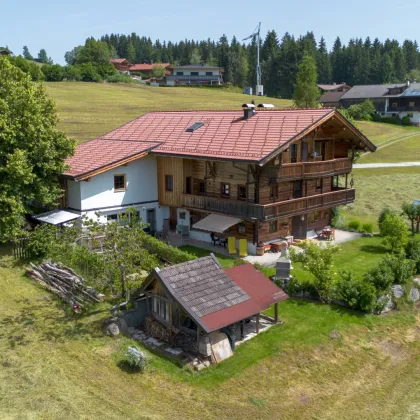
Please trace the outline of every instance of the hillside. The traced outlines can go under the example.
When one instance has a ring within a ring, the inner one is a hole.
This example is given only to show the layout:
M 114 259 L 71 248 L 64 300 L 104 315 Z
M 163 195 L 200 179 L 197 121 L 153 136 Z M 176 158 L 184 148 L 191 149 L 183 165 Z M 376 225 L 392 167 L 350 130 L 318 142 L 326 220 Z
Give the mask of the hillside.
M 127 84 L 63 83 L 46 83 L 48 92 L 57 102 L 60 119 L 60 127 L 70 136 L 75 138 L 79 141 L 85 141 L 110 131 L 123 124 L 149 111 L 166 110 L 239 109 L 244 102 L 251 100 L 249 96 L 239 93 L 213 88 L 186 88 L 152 87 Z M 263 98 L 279 108 L 291 107 L 292 101 L 271 98 Z

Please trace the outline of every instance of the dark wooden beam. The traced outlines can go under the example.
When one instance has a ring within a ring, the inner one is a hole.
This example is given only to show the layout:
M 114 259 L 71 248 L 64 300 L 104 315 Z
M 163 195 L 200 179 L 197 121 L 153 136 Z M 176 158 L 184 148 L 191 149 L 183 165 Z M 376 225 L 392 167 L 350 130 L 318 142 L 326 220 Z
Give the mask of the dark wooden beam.
M 258 334 L 260 330 L 259 325 L 260 315 L 259 312 L 256 316 L 256 333 Z
M 274 306 L 274 319 L 277 324 L 279 320 L 278 311 L 278 303 L 275 303 Z

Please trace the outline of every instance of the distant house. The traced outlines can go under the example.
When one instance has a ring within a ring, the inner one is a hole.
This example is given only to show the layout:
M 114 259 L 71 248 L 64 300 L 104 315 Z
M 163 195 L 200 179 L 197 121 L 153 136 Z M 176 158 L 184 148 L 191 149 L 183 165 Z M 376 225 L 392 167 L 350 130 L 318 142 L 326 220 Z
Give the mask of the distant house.
M 286 293 L 250 264 L 223 269 L 216 257 L 212 255 L 161 269 L 155 268 L 136 293 L 139 297 L 135 304 L 135 310 L 131 312 L 132 326 L 138 326 L 157 339 L 171 343 L 176 343 L 176 347 L 211 358 L 212 363 L 219 361 L 212 350 L 213 339 L 219 341 L 221 337 L 233 351 L 236 341 L 241 341 L 248 333 L 251 337 L 263 327 L 260 314 L 274 304 L 274 322 L 278 322 L 278 303 L 288 298 Z
M 211 85 L 216 84 L 218 85 L 223 84 L 223 74 L 224 70 L 222 67 L 212 66 L 207 66 L 203 64 L 196 65 L 171 66 L 172 74 L 166 77 L 167 82 L 180 85 L 198 85 L 207 84 Z
M 345 83 L 338 84 L 334 83 L 332 84 L 318 84 L 317 86 L 321 91 L 321 93 L 334 92 L 345 92 L 351 89 L 351 86 L 350 86 Z
M 143 75 L 147 77 L 151 77 L 155 66 L 162 66 L 166 71 L 166 75 L 170 74 L 168 67 L 171 65 L 168 63 L 153 63 L 151 64 L 135 64 L 133 65 L 129 68 L 130 74 L 137 75 Z
M 397 116 L 401 118 L 408 116 L 412 124 L 420 126 L 420 83 L 411 83 L 407 81 L 406 83 L 398 84 L 368 85 L 359 85 L 355 86 L 341 97 L 340 104 L 346 109 L 352 105 L 361 103 L 368 99 L 372 100 L 375 106 L 377 113 L 384 117 L 388 117 Z
M 0 47 L 0 55 L 6 55 L 8 56 L 13 55 L 13 52 L 6 47 Z
M 319 101 L 323 107 L 333 107 L 337 108 L 340 107 L 340 100 L 346 92 L 344 91 L 330 91 L 321 96 L 321 97 Z
M 114 68 L 120 72 L 125 73 L 129 72 L 129 70 L 132 65 L 133 64 L 126 59 L 124 58 L 113 58 L 109 60 L 114 67 L 116 67 Z

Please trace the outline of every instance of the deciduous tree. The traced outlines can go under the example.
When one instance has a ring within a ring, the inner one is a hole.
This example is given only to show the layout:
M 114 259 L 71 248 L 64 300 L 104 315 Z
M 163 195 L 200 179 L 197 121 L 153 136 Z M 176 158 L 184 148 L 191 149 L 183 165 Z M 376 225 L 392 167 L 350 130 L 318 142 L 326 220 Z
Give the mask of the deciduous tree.
M 16 237 L 20 234 L 24 219 L 29 210 L 31 202 L 36 202 L 44 206 L 55 205 L 61 195 L 61 191 L 57 181 L 57 174 L 63 173 L 65 169 L 65 161 L 74 151 L 74 142 L 56 128 L 58 119 L 55 104 L 47 95 L 43 86 L 32 82 L 29 76 L 13 65 L 5 58 L 0 57 L 0 212 L 0 235 L 3 240 Z
M 319 106 L 318 100 L 320 96 L 319 88 L 316 86 L 317 80 L 317 71 L 315 61 L 310 55 L 305 55 L 299 67 L 299 71 L 297 75 L 297 81 L 295 86 L 294 99 L 295 106 L 299 108 L 315 108 Z

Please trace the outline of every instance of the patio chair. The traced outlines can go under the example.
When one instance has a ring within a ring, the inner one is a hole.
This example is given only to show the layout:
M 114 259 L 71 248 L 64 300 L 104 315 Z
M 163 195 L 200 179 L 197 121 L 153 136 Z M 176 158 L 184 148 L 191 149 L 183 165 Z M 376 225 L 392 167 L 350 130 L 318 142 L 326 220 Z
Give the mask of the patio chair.
M 236 238 L 234 237 L 228 237 L 228 250 L 229 254 L 235 254 L 237 253 L 236 246 Z
M 240 257 L 246 257 L 248 255 L 247 250 L 247 240 L 245 239 L 240 239 L 239 242 L 239 253 Z
M 315 230 L 316 236 L 317 234 L 317 239 L 320 240 L 325 239 L 325 236 L 322 230 Z

